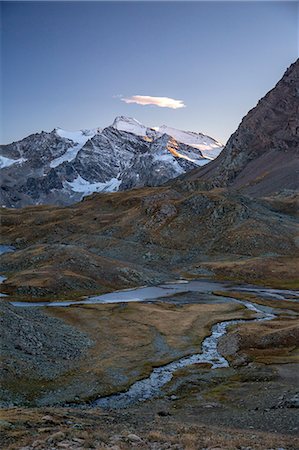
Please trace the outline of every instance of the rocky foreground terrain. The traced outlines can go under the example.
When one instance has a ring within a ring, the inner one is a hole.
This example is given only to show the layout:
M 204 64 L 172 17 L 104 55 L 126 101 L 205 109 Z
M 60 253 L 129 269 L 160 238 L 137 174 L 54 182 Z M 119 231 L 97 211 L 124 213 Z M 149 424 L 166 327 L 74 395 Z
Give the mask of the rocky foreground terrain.
M 15 246 L 16 251 L 2 255 L 3 271 L 7 278 L 0 288 L 7 295 L 1 301 L 3 377 L 2 420 L 4 449 L 108 448 L 116 450 L 143 449 L 204 449 L 277 450 L 298 448 L 298 301 L 298 275 L 296 170 L 299 132 L 298 122 L 299 60 L 288 69 L 282 79 L 244 119 L 221 154 L 214 162 L 160 186 L 107 194 L 94 194 L 67 208 L 48 206 L 28 207 L 20 210 L 4 209 L 2 215 L 2 243 Z M 247 321 L 232 323 L 217 344 L 218 351 L 228 360 L 228 366 L 212 368 L 213 362 L 191 364 L 175 372 L 173 378 L 165 384 L 159 397 L 131 404 L 126 408 L 106 409 L 93 403 L 97 398 L 128 389 L 135 381 L 148 377 L 154 368 L 197 352 L 216 322 L 239 319 Z M 8 301 L 27 301 L 80 300 L 86 296 L 181 278 L 190 280 L 204 278 L 230 281 L 230 291 L 214 288 L 203 294 L 187 292 L 146 303 L 90 304 L 45 308 L 11 306 Z M 279 290 L 250 292 L 241 289 L 244 282 Z M 246 301 L 262 309 L 247 308 Z M 261 313 L 270 319 L 260 321 Z

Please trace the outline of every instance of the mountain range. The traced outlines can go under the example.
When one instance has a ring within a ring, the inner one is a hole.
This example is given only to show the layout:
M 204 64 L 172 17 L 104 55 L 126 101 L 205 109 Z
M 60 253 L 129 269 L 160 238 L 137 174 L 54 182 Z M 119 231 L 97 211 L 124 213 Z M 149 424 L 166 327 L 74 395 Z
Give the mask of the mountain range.
M 11 207 L 21 207 L 33 204 L 46 204 L 69 205 L 94 192 L 110 192 L 121 191 L 136 187 L 160 185 L 171 179 L 209 162 L 219 154 L 223 148 L 221 144 L 212 138 L 201 133 L 187 132 L 164 126 L 154 128 L 146 127 L 134 119 L 121 116 L 115 119 L 112 125 L 103 129 L 99 128 L 72 132 L 57 128 L 50 132 L 43 132 L 31 135 L 20 141 L 0 146 L 0 164 L 2 181 L 0 199 L 2 206 Z

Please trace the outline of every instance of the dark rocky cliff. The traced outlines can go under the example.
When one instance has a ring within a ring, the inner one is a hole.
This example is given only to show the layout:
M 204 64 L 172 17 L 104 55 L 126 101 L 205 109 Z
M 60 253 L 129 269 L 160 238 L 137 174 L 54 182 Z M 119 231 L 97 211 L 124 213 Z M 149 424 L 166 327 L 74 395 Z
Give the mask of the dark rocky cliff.
M 242 192 L 253 196 L 263 196 L 287 190 L 294 190 L 298 187 L 299 153 L 299 59 L 289 67 L 282 78 L 272 90 L 268 92 L 248 114 L 244 117 L 235 133 L 231 137 L 219 157 L 208 165 L 198 169 L 184 176 L 184 180 L 207 182 L 211 187 L 223 187 L 227 186 L 242 190 Z

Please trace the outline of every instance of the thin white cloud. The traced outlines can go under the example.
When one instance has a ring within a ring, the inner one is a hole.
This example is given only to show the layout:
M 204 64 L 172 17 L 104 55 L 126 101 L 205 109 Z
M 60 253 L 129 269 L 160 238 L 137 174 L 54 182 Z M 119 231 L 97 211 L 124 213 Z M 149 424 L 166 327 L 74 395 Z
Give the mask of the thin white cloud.
M 159 107 L 175 109 L 186 107 L 183 100 L 177 100 L 172 98 L 166 97 L 145 96 L 139 95 L 135 95 L 127 98 L 121 98 L 121 100 L 128 104 L 135 103 L 141 105 L 154 105 Z

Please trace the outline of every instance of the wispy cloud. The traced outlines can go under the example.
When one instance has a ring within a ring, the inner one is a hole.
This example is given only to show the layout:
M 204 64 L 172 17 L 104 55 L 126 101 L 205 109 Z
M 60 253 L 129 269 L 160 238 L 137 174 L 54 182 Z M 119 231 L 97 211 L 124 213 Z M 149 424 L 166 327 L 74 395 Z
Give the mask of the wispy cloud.
M 159 107 L 175 109 L 186 107 L 183 100 L 177 100 L 172 98 L 166 97 L 145 96 L 139 95 L 135 95 L 127 98 L 121 98 L 121 100 L 128 104 L 135 103 L 141 105 L 154 105 Z

